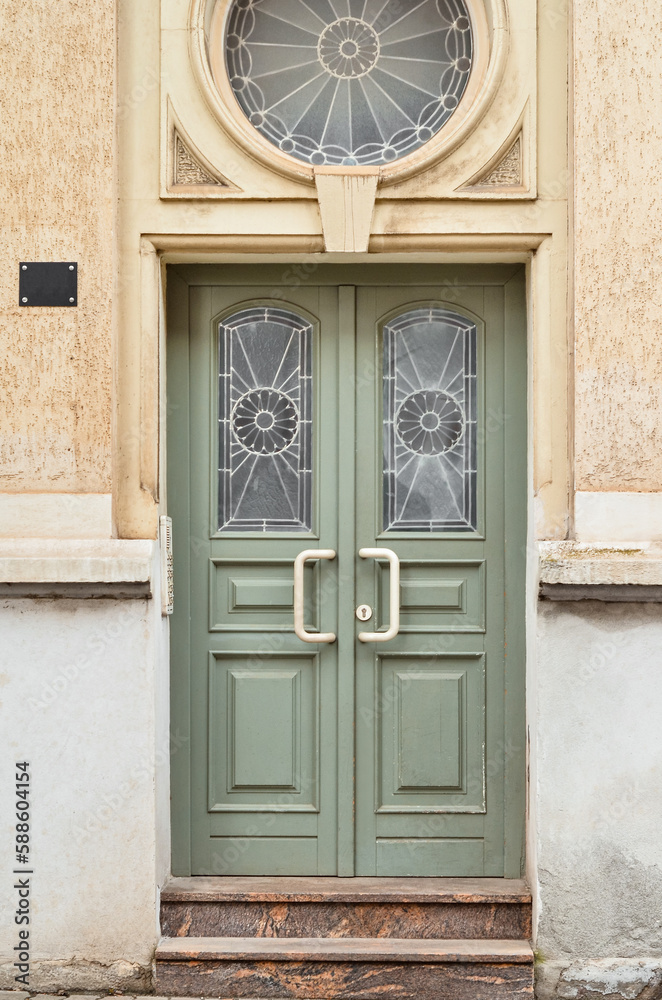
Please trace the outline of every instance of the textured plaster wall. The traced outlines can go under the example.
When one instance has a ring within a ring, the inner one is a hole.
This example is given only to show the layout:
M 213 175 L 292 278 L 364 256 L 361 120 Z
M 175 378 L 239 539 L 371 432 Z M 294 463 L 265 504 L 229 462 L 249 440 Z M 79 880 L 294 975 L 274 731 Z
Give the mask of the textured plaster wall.
M 115 3 L 111 0 L 0 0 L 0 78 L 4 81 L 0 93 L 0 163 L 0 202 L 2 206 L 2 263 L 0 279 L 0 492 L 108 492 L 110 481 L 111 376 L 111 299 L 113 288 L 113 178 Z M 79 304 L 77 308 L 18 308 L 18 265 L 20 260 L 77 260 L 79 264 Z
M 591 959 L 662 956 L 662 737 L 659 708 L 662 698 L 662 612 L 659 605 L 576 603 L 555 604 L 541 602 L 538 634 L 537 787 L 532 790 L 536 798 L 540 911 L 537 946 L 549 963 Z
M 167 817 L 170 755 L 182 746 L 177 734 L 168 738 L 166 706 L 159 705 L 168 686 L 157 665 L 162 627 L 159 601 L 66 600 L 0 601 L 0 726 L 4 747 L 0 767 L 0 870 L 13 871 L 14 822 L 10 808 L 14 761 L 28 759 L 32 775 L 32 952 L 31 989 L 51 992 L 63 988 L 86 991 L 114 986 L 133 993 L 149 988 L 151 960 L 156 939 L 156 890 L 168 865 Z M 14 985 L 11 964 L 18 929 L 13 922 L 15 894 L 6 880 L 0 910 L 0 989 Z
M 575 65 L 575 191 L 576 469 L 578 489 L 647 491 L 662 489 L 662 260 L 659 249 L 662 238 L 662 56 L 662 5 L 656 1 L 624 3 L 619 0 L 574 0 Z

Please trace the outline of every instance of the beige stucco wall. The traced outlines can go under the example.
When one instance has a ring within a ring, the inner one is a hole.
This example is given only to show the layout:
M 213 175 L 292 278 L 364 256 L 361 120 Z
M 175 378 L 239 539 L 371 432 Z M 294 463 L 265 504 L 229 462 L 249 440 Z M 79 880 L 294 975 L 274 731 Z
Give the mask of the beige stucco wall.
M 108 492 L 110 485 L 112 306 L 113 285 L 115 0 L 21 0 L 0 0 L 0 77 L 4 82 L 0 95 L 0 139 L 3 266 L 0 271 L 0 492 Z M 77 260 L 79 265 L 79 305 L 75 308 L 18 308 L 18 265 L 20 260 Z
M 662 457 L 660 419 L 662 408 L 662 260 L 659 249 L 662 238 L 662 75 L 662 6 L 656 1 L 624 5 L 620 0 L 575 0 L 575 224 L 576 430 L 576 477 L 578 490 L 654 491 L 662 487 Z

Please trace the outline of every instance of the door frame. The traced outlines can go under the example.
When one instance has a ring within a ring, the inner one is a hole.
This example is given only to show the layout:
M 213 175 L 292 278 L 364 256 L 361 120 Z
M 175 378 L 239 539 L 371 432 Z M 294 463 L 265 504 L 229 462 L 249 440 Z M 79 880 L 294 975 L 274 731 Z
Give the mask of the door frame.
M 521 646 L 521 668 L 515 663 L 516 657 L 506 658 L 506 687 L 515 694 L 505 704 L 506 726 L 520 734 L 521 744 L 514 747 L 503 745 L 503 760 L 486 760 L 486 768 L 506 765 L 509 755 L 521 758 L 518 774 L 514 775 L 514 764 L 507 770 L 504 791 L 504 809 L 507 815 L 521 817 L 512 821 L 512 829 L 519 828 L 519 836 L 511 836 L 505 860 L 506 873 L 515 878 L 523 871 L 525 851 L 526 774 L 527 770 L 525 705 L 527 688 L 526 677 L 528 659 L 526 634 L 507 639 L 509 648 Z M 179 785 L 179 811 L 171 810 L 172 856 L 179 868 L 186 868 L 186 857 L 190 858 L 190 803 L 185 800 L 189 771 L 188 734 L 178 722 L 177 731 L 183 742 L 177 754 L 171 759 L 172 782 Z M 179 273 L 169 268 L 168 279 L 171 307 L 167 317 L 168 330 L 188 328 L 188 285 Z M 516 600 L 520 607 L 520 622 L 523 627 L 527 601 L 525 578 L 530 579 L 530 565 L 521 573 L 521 562 L 529 563 L 530 545 L 519 560 L 507 560 L 506 575 L 510 577 L 509 604 Z M 507 449 L 505 475 L 523 455 L 526 463 L 526 496 L 521 497 L 528 514 L 528 530 L 531 531 L 530 502 L 531 495 L 530 480 L 532 464 L 528 455 L 530 438 L 525 426 L 518 433 L 519 448 Z M 517 349 L 520 353 L 517 363 L 522 386 L 531 405 L 531 309 L 525 307 L 523 341 Z M 186 600 L 190 592 L 188 548 L 181 532 L 175 532 L 173 545 L 179 572 L 175 584 L 177 600 Z M 174 673 L 171 678 L 171 698 L 189 714 L 189 679 L 187 670 Z M 188 666 L 188 658 L 181 646 L 190 639 L 183 630 L 173 638 L 171 658 L 181 658 Z M 441 267 L 480 265 L 482 272 L 490 265 L 486 262 L 453 260 L 444 254 L 445 259 L 426 262 Z M 188 412 L 173 423 L 175 439 L 188 433 Z M 299 268 L 302 282 L 309 273 L 312 283 L 319 264 L 317 259 L 309 262 L 307 269 Z M 162 498 L 166 496 L 165 485 L 165 433 L 161 437 Z M 272 257 L 263 258 L 259 261 L 234 258 L 233 263 L 275 263 Z M 205 283 L 213 281 L 213 264 L 205 264 Z M 523 262 L 491 259 L 490 264 L 510 264 Z M 525 294 L 530 302 L 529 280 L 525 280 Z M 397 263 L 414 263 L 409 256 Z M 179 295 L 172 291 L 179 281 Z M 348 262 L 344 261 L 329 261 L 329 265 Z M 373 254 L 370 264 L 378 265 Z M 505 349 L 508 354 L 509 343 L 506 337 Z M 520 572 L 512 572 L 515 562 Z M 189 341 L 182 336 L 181 343 Z M 519 720 L 515 730 L 515 717 Z M 176 355 L 171 361 L 177 363 Z

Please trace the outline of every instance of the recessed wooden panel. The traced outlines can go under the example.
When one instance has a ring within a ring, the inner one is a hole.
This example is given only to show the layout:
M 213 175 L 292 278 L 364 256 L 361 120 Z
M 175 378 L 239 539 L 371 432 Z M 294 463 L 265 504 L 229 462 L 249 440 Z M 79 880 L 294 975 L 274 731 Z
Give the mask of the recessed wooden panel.
M 397 672 L 398 708 L 396 745 L 398 774 L 397 791 L 420 790 L 460 789 L 462 780 L 463 721 L 465 713 L 465 673 L 430 671 Z
M 209 612 L 209 631 L 293 631 L 293 560 L 277 559 L 254 560 L 248 559 L 243 561 L 213 557 L 210 562 Z M 319 571 L 310 563 L 305 569 L 306 625 L 313 630 L 316 626 L 315 598 Z
M 232 773 L 229 790 L 244 788 L 294 788 L 299 748 L 300 690 L 300 670 L 232 670 L 228 670 L 228 730 L 229 752 Z
M 318 755 L 318 698 L 317 655 L 271 654 L 267 657 L 256 653 L 215 653 L 210 656 L 210 714 L 208 752 L 209 782 L 209 810 L 214 811 L 312 811 L 316 809 Z
M 401 618 L 400 631 L 404 633 L 419 632 L 483 632 L 485 628 L 485 563 L 481 560 L 401 560 Z M 378 585 L 380 625 L 388 621 L 389 579 L 388 566 L 380 562 L 378 572 Z
M 419 838 L 378 838 L 376 844 L 376 875 L 381 876 L 389 876 L 394 869 L 404 876 L 427 876 L 466 877 L 481 875 L 484 869 L 484 843 L 483 839 Z
M 313 871 L 317 867 L 318 843 L 317 837 L 267 837 L 251 835 L 245 836 L 216 836 L 211 839 L 211 860 L 210 873 L 216 875 L 253 875 L 257 872 L 267 872 L 271 875 L 299 875 L 301 870 Z
M 484 808 L 485 679 L 483 653 L 433 655 L 387 654 L 377 660 L 377 698 L 376 750 L 381 798 L 377 812 L 482 812 Z
M 449 611 L 464 612 L 466 605 L 466 580 L 455 580 L 434 581 L 422 580 L 406 580 L 401 583 L 401 608 L 413 611 L 424 611 L 429 609 Z
M 293 608 L 293 582 L 286 579 L 276 579 L 269 581 L 243 580 L 230 577 L 229 581 L 230 587 L 230 612 L 246 609 L 273 608 Z
M 210 813 L 208 819 L 209 836 L 216 837 L 250 838 L 262 836 L 270 840 L 300 837 L 317 837 L 319 824 L 319 814 L 312 812 L 295 812 L 279 811 L 265 812 L 264 817 L 254 812 L 251 816 L 241 812 L 220 811 Z M 289 793 L 283 793 L 282 800 L 286 801 L 289 797 Z

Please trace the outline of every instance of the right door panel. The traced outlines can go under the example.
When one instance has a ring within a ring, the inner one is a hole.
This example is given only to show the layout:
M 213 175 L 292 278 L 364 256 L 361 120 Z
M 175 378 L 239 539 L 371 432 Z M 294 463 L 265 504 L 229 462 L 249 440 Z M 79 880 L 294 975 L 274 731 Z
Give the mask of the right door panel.
M 385 643 L 357 641 L 356 801 L 357 875 L 494 876 L 519 874 L 519 859 L 503 855 L 509 800 L 517 795 L 507 779 L 512 756 L 521 757 L 524 751 L 522 734 L 506 735 L 506 628 L 514 625 L 507 654 L 523 663 L 523 608 L 517 605 L 518 582 L 510 606 L 506 605 L 507 539 L 514 569 L 525 564 L 525 399 L 523 283 L 519 274 L 510 284 L 454 285 L 450 296 L 439 286 L 364 287 L 357 289 L 357 547 L 392 549 L 400 560 L 400 626 L 398 636 Z M 386 558 L 357 559 L 357 602 L 376 608 L 370 629 L 382 633 L 389 627 L 390 568 Z M 521 448 L 519 478 L 507 483 L 508 449 Z M 506 332 L 511 341 L 512 364 L 506 354 Z

